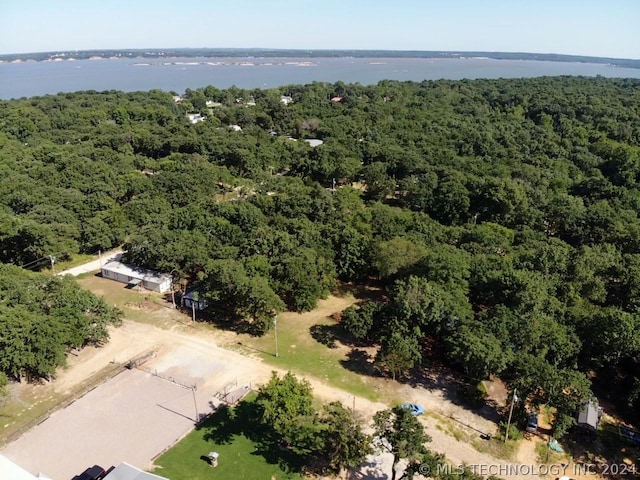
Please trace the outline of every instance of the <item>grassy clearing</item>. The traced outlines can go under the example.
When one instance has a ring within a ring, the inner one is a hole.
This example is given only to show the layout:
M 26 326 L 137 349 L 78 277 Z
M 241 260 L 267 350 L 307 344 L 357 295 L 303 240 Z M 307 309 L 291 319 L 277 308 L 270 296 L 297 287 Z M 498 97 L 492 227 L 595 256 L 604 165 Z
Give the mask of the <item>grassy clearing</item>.
M 344 297 L 332 297 L 322 302 L 318 310 L 302 314 L 288 312 L 280 315 L 277 322 L 278 357 L 275 356 L 276 340 L 276 333 L 274 329 L 262 337 L 252 337 L 248 335 L 237 335 L 235 345 L 228 344 L 247 353 L 257 355 L 266 362 L 279 368 L 292 371 L 297 374 L 311 376 L 353 394 L 375 401 L 380 399 L 380 393 L 376 388 L 374 379 L 362 374 L 349 360 L 348 355 L 351 348 L 343 345 L 339 341 L 330 342 L 329 346 L 314 338 L 312 332 L 329 332 L 337 326 L 336 321 L 329 317 L 329 312 L 340 311 L 355 302 L 355 298 L 349 295 Z
M 153 472 L 164 477 L 179 479 L 201 480 L 214 478 L 225 479 L 240 478 L 250 480 L 273 479 L 271 480 L 298 479 L 304 478 L 299 472 L 302 466 L 296 457 L 292 456 L 275 445 L 259 439 L 261 432 L 256 431 L 256 425 L 251 421 L 253 405 L 250 397 L 234 408 L 221 408 L 199 427 L 154 461 L 157 467 Z M 214 468 L 210 466 L 204 457 L 211 451 L 219 452 L 218 466 Z
M 127 319 L 168 329 L 178 323 L 191 326 L 194 334 L 200 329 L 208 332 L 217 331 L 220 344 L 247 354 L 257 356 L 270 365 L 304 376 L 311 376 L 355 395 L 364 397 L 374 401 L 380 399 L 380 394 L 372 378 L 362 374 L 358 369 L 357 363 L 349 360 L 348 355 L 351 348 L 334 341 L 332 349 L 313 337 L 314 332 L 335 330 L 336 321 L 330 318 L 331 314 L 342 310 L 356 302 L 355 297 L 349 293 L 339 297 L 333 296 L 320 301 L 317 309 L 302 314 L 287 312 L 279 315 L 277 323 L 278 357 L 275 356 L 275 339 L 276 331 L 272 330 L 262 337 L 253 337 L 247 334 L 224 333 L 209 323 L 190 324 L 190 315 L 173 310 L 169 302 L 161 295 L 151 292 L 140 292 L 126 288 L 123 284 L 99 277 L 94 274 L 86 274 L 78 277 L 78 283 L 84 288 L 104 297 L 108 303 L 116 305 L 123 310 Z
M 473 447 L 477 451 L 491 456 L 498 459 L 509 460 L 514 460 L 516 456 L 521 440 L 514 441 L 509 439 L 505 445 L 504 440 L 498 437 L 495 437 L 490 440 L 484 440 L 477 438 L 472 439 L 470 443 Z
M 177 323 L 188 323 L 191 318 L 173 309 L 171 303 L 159 293 L 126 288 L 125 284 L 100 277 L 93 273 L 87 273 L 77 277 L 77 281 L 81 287 L 90 291 L 99 296 L 103 296 L 108 303 L 117 306 L 123 310 L 126 318 L 138 322 L 168 328 Z
M 548 464 L 557 465 L 564 462 L 567 462 L 567 455 L 555 452 L 549 448 L 547 443 L 537 443 L 535 446 L 535 450 L 537 457 L 538 463 L 543 464 Z

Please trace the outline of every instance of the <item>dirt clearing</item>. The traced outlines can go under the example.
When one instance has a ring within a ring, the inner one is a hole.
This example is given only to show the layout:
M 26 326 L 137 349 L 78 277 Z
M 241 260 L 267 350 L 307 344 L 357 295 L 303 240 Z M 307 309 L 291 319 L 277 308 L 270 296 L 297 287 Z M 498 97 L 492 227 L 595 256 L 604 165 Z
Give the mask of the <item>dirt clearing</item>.
M 142 468 L 150 468 L 153 458 L 193 428 L 195 419 L 212 411 L 220 402 L 218 393 L 225 388 L 234 392 L 267 379 L 271 369 L 238 354 L 221 349 L 208 340 L 158 329 L 148 325 L 125 322 L 122 328 L 113 332 L 112 341 L 101 349 L 89 349 L 82 352 L 69 370 L 62 372 L 57 380 L 50 386 L 56 390 L 66 391 L 92 374 L 115 362 L 121 363 L 152 348 L 156 351 L 155 355 L 138 369 L 124 370 L 67 407 L 55 413 L 2 450 L 3 454 L 33 473 L 44 472 L 55 480 L 67 480 L 95 463 L 108 467 L 124 461 Z

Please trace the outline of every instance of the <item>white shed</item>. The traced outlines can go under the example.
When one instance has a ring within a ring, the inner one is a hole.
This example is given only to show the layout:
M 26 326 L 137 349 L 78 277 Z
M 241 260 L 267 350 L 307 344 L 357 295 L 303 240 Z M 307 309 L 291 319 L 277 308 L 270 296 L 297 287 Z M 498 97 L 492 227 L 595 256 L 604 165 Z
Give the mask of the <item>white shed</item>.
M 129 265 L 116 261 L 112 261 L 102 266 L 101 271 L 103 277 L 133 286 L 141 285 L 145 289 L 162 293 L 169 291 L 172 287 L 172 277 L 167 274 L 163 274 L 150 270 Z

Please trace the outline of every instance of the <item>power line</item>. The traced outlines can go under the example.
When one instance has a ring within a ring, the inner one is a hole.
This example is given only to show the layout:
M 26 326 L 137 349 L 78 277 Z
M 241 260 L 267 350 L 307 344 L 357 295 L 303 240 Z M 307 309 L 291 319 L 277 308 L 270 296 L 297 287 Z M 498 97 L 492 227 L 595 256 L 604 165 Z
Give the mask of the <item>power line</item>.
M 20 268 L 27 268 L 30 266 L 43 261 L 44 260 L 50 260 L 50 257 L 48 256 L 46 257 L 42 257 L 38 259 L 20 266 Z
M 44 261 L 51 262 L 51 258 L 53 257 L 54 261 L 58 257 L 62 255 L 62 253 L 56 253 L 54 254 L 46 255 L 46 256 L 39 258 L 35 260 L 19 266 L 21 268 L 28 268 L 33 265 Z

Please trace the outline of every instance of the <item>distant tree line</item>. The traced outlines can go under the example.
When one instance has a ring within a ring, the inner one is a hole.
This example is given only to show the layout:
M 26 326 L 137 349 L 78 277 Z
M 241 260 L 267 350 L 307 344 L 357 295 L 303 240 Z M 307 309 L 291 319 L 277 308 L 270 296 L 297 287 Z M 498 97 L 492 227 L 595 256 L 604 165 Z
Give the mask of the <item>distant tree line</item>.
M 557 54 L 539 53 L 509 52 L 455 51 L 427 51 L 413 50 L 409 51 L 389 50 L 324 50 L 270 49 L 252 49 L 230 48 L 223 49 L 201 48 L 182 48 L 178 49 L 113 49 L 70 51 L 40 52 L 12 54 L 0 54 L 0 60 L 6 61 L 25 60 L 48 61 L 58 59 L 72 58 L 77 60 L 88 59 L 95 57 L 122 59 L 127 58 L 152 58 L 165 60 L 177 57 L 184 58 L 243 58 L 247 59 L 264 58 L 342 58 L 346 57 L 369 58 L 455 58 L 478 57 L 505 60 L 526 60 L 591 63 L 602 64 L 631 68 L 640 68 L 640 60 L 603 57 Z

